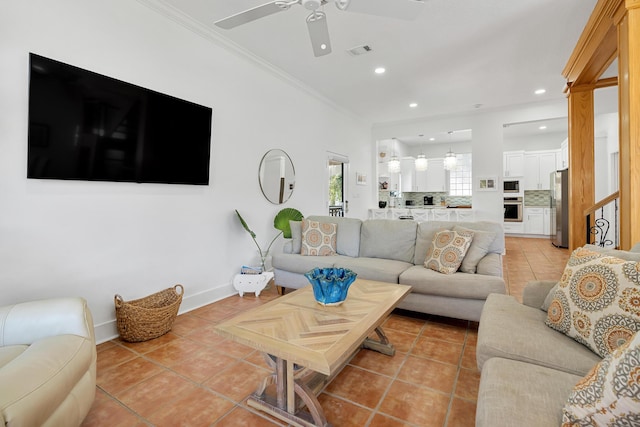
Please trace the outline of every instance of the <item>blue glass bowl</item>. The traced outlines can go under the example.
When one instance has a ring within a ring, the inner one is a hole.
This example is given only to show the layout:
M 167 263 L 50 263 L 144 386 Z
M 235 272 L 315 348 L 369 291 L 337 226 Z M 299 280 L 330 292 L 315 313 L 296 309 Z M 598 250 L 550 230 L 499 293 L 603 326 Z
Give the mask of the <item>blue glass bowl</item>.
M 349 287 L 355 281 L 357 274 L 350 270 L 345 268 L 316 268 L 304 274 L 311 284 L 313 288 L 314 296 L 318 303 L 324 305 L 339 305 L 343 303 L 346 298 Z

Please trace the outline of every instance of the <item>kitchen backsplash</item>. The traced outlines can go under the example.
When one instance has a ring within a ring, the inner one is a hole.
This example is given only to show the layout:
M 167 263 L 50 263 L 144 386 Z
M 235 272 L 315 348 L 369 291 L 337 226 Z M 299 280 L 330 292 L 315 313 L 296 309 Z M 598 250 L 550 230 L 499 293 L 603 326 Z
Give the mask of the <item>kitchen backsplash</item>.
M 550 207 L 550 190 L 525 190 L 524 193 L 524 207 Z
M 455 206 L 462 205 L 472 205 L 472 197 L 468 196 L 450 196 L 445 192 L 424 193 L 418 192 L 405 192 L 400 198 L 396 198 L 396 207 L 402 207 L 406 205 L 405 200 L 412 200 L 414 206 L 423 206 L 424 196 L 432 196 L 434 205 L 440 205 L 441 198 L 445 197 L 445 205 Z M 550 190 L 528 190 L 524 192 L 524 207 L 549 207 L 550 203 Z M 379 191 L 379 201 L 387 201 L 389 207 L 390 191 Z
M 429 196 L 433 197 L 433 205 L 441 205 L 441 198 L 445 198 L 445 205 L 453 206 L 464 205 L 471 205 L 472 201 L 472 197 L 468 196 L 450 196 L 445 192 L 435 192 L 431 193 L 421 192 L 404 192 L 400 198 L 396 198 L 396 207 L 402 207 L 406 205 L 406 200 L 412 200 L 414 206 L 424 206 L 424 197 Z M 387 201 L 387 206 L 389 206 L 390 191 L 381 191 L 379 194 L 379 201 Z

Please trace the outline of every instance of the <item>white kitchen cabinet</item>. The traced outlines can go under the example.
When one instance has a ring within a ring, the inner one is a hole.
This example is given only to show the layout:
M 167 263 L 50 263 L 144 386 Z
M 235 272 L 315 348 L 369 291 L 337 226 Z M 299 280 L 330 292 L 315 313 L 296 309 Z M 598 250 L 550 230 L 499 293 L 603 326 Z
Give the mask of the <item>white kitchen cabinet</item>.
M 556 170 L 556 161 L 557 151 L 552 151 L 528 152 L 524 155 L 524 190 L 550 190 L 550 173 Z
M 504 222 L 503 225 L 504 232 L 508 234 L 523 234 L 524 232 L 524 223 L 522 222 Z
M 519 177 L 524 175 L 524 151 L 515 151 L 513 152 L 504 152 L 503 157 L 503 173 L 504 177 Z
M 543 212 L 543 234 L 548 236 L 552 235 L 550 226 L 551 220 L 551 208 L 544 208 Z
M 415 186 L 415 158 L 401 158 L 401 177 L 400 181 L 401 185 L 401 192 L 411 192 L 416 191 Z
M 540 235 L 544 234 L 544 208 L 530 208 L 524 207 L 524 226 L 526 234 L 535 234 Z
M 428 186 L 428 171 L 416 171 L 415 174 L 415 191 L 420 192 L 427 192 Z
M 423 183 L 424 189 L 419 191 L 430 192 L 447 192 L 446 177 L 446 173 L 444 167 L 444 158 L 430 158 L 428 161 L 428 168 L 425 172 L 426 183 Z
M 561 144 L 560 152 L 558 156 L 556 168 L 558 170 L 560 170 L 568 168 L 568 139 L 565 139 Z

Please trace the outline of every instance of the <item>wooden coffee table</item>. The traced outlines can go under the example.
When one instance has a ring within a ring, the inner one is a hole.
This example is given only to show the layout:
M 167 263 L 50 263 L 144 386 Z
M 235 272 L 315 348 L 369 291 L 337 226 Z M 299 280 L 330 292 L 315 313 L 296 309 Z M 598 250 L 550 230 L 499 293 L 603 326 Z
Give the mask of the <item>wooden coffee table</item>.
M 330 426 L 316 396 L 339 372 L 362 346 L 393 356 L 395 351 L 380 326 L 394 308 L 412 289 L 408 286 L 358 279 L 350 287 L 346 301 L 340 306 L 322 306 L 315 301 L 312 288 L 308 286 L 241 314 L 216 326 L 217 331 L 223 336 L 264 352 L 266 360 L 275 372 L 263 380 L 247 401 L 248 405 L 266 412 L 293 425 L 300 426 Z M 379 340 L 368 338 L 375 331 Z

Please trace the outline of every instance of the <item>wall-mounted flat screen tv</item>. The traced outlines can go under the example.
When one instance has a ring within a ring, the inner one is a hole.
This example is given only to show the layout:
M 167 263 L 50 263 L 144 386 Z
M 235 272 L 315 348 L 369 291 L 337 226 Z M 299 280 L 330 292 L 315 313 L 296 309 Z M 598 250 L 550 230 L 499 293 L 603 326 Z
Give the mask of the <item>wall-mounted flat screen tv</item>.
M 30 54 L 29 119 L 28 144 L 28 178 L 207 185 L 209 181 L 212 109 L 34 54 Z

